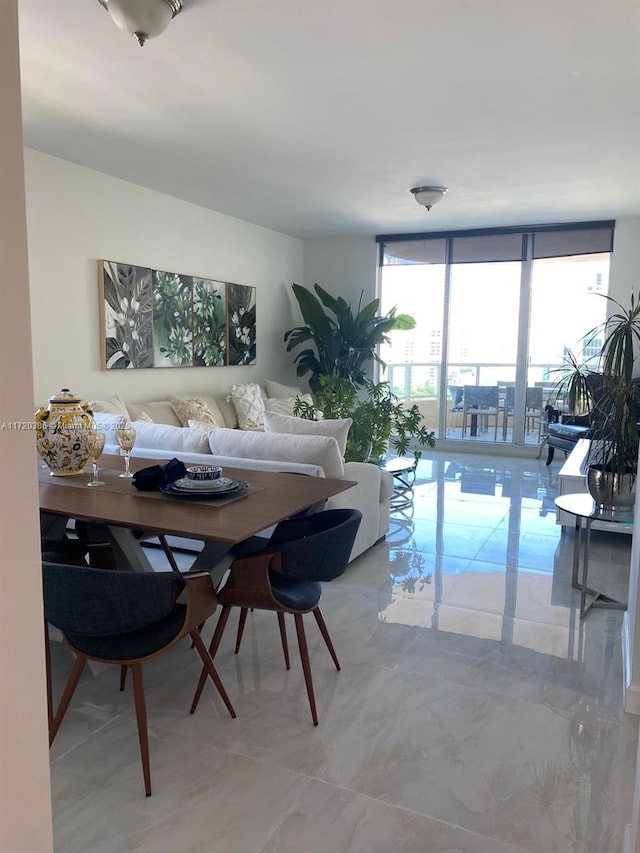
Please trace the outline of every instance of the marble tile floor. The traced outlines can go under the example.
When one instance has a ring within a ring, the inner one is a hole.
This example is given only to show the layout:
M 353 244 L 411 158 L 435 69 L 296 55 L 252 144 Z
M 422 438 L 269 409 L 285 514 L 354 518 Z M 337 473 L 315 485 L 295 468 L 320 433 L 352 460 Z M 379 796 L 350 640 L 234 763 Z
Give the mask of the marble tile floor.
M 420 463 L 412 508 L 394 516 L 389 538 L 353 563 L 342 578 L 324 586 L 322 606 L 343 670 L 336 673 L 311 618 L 308 631 L 320 725 L 312 727 L 298 655 L 292 650 L 292 670 L 284 670 L 275 614 L 255 612 L 249 617 L 240 656 L 233 655 L 234 615 L 215 662 L 239 715 L 231 720 L 210 684 L 194 717 L 187 712 L 201 666 L 187 642 L 145 667 L 154 795 L 144 796 L 131 691 L 118 692 L 118 668 L 94 665 L 85 674 L 50 755 L 56 853 L 407 853 L 621 853 L 630 818 L 639 720 L 622 712 L 621 612 L 595 610 L 580 624 L 577 592 L 569 587 L 573 532 L 562 535 L 552 510 L 559 464 L 546 469 L 544 461 L 435 453 Z M 613 593 L 625 595 L 631 537 L 594 533 L 590 578 Z M 54 684 L 59 693 L 71 665 L 71 655 L 62 643 L 53 643 Z

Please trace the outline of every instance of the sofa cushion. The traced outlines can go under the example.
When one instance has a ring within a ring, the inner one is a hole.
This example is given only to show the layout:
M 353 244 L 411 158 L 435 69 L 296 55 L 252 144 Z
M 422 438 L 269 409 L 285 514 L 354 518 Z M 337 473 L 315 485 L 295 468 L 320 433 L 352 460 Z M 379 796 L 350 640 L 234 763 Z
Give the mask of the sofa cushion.
M 265 386 L 268 398 L 282 399 L 299 396 L 303 393 L 299 387 L 286 385 L 272 380 L 266 380 Z
M 131 424 L 136 428 L 136 448 L 146 448 L 159 450 L 174 454 L 182 452 L 203 453 L 209 453 L 208 433 L 197 429 L 192 429 L 157 423 L 147 423 L 138 421 Z
M 210 428 L 214 428 L 224 425 L 217 421 L 214 415 L 205 401 L 198 397 L 169 397 L 169 401 L 182 426 L 186 427 L 190 425 L 190 421 L 195 421 L 200 422 Z
M 266 411 L 264 418 L 264 428 L 266 432 L 303 435 L 333 436 L 336 440 L 342 456 L 344 457 L 349 430 L 352 424 L 352 419 L 325 419 L 318 421 L 314 421 L 301 418 L 287 416 L 268 411 Z
M 126 404 L 117 394 L 106 400 L 94 400 L 89 403 L 91 410 L 95 413 L 106 413 L 122 415 L 126 420 L 132 420 Z
M 116 431 L 119 426 L 130 422 L 120 414 L 99 411 L 94 414 L 94 420 L 98 429 L 106 434 L 106 445 L 112 445 L 117 444 Z
M 239 430 L 263 430 L 264 412 L 264 401 L 260 386 L 256 383 L 246 383 L 244 384 L 232 384 L 230 391 L 230 397 L 236 412 L 238 420 Z
M 209 446 L 212 454 L 219 456 L 227 456 L 239 458 L 271 460 L 282 462 L 298 462 L 321 466 L 326 477 L 342 478 L 344 470 L 344 464 L 336 439 L 330 436 L 285 434 L 227 429 L 219 429 L 209 432 Z
M 219 397 L 226 398 L 226 394 L 216 395 L 198 392 L 198 398 L 202 400 L 208 408 L 219 427 L 228 427 L 233 428 L 238 424 L 229 424 L 227 420 L 227 410 L 231 410 L 233 418 L 235 419 L 235 411 L 231 403 L 224 403 L 225 409 L 220 405 Z
M 174 426 L 181 426 L 180 421 L 176 415 L 168 399 L 163 400 L 152 401 L 141 403 L 128 403 L 127 406 L 131 420 L 139 420 L 143 412 L 149 415 L 155 424 L 166 424 Z
M 294 411 L 296 403 L 299 399 L 313 406 L 313 399 L 311 395 L 302 393 L 296 396 L 284 398 L 270 398 L 265 401 L 265 412 L 294 417 Z

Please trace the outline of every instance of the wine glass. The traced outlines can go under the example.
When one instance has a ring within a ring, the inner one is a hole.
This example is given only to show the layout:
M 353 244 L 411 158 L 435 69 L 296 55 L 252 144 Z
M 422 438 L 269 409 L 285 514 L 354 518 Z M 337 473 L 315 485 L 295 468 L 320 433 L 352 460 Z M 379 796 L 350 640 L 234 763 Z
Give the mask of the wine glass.
M 93 471 L 93 480 L 87 484 L 91 487 L 104 485 L 104 482 L 98 480 L 98 460 L 103 451 L 105 442 L 105 433 L 95 429 L 91 429 L 87 431 L 85 441 L 87 450 L 92 461 Z
M 129 424 L 121 426 L 117 428 L 117 440 L 119 445 L 123 452 L 125 461 L 125 471 L 118 476 L 125 478 L 132 478 L 133 476 L 129 469 L 129 460 L 130 452 L 135 444 L 136 434 L 135 428 Z

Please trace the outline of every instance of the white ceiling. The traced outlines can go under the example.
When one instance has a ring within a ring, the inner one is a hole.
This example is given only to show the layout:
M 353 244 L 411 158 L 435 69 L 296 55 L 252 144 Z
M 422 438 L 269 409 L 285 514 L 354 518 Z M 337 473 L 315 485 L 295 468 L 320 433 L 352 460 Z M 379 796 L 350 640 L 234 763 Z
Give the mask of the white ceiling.
M 636 0 L 212 0 L 189 0 L 165 33 L 142 48 L 117 28 L 97 0 L 19 0 L 25 145 L 56 156 L 269 228 L 302 237 L 348 236 L 640 216 L 640 3 Z M 430 183 L 448 185 L 449 193 L 430 213 L 418 206 L 407 190 Z

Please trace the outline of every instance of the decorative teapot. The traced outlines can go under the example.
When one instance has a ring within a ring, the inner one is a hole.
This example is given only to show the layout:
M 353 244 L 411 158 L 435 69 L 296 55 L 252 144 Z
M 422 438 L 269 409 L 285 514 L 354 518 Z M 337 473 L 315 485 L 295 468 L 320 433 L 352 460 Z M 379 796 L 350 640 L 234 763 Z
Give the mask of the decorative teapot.
M 36 431 L 36 445 L 39 454 L 54 476 L 65 476 L 82 474 L 89 457 L 85 440 L 86 431 L 95 427 L 91 411 L 87 402 L 81 402 L 79 398 L 64 387 L 59 393 L 51 397 L 47 408 L 41 408 L 35 413 Z

